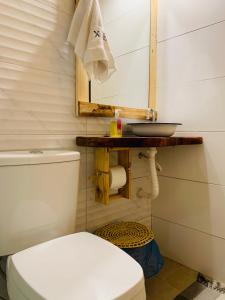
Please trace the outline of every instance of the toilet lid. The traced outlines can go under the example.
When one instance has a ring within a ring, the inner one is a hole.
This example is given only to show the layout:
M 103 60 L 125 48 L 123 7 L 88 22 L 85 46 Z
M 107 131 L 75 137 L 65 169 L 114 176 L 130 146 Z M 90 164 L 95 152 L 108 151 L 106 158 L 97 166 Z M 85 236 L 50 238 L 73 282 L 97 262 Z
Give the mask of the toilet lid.
M 46 299 L 49 300 L 92 300 L 96 299 L 100 300 L 123 299 L 130 299 L 144 288 L 143 271 L 139 264 L 124 252 L 112 244 L 90 233 L 82 232 L 55 239 L 22 251 L 10 257 L 8 264 L 8 277 L 26 298 L 34 300 Z

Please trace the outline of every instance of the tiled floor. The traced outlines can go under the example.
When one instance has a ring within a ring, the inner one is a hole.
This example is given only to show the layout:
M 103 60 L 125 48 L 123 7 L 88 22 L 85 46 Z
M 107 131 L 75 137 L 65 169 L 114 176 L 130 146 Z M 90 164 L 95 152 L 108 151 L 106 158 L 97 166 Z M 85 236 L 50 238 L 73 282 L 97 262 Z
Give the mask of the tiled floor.
M 173 300 L 175 297 L 196 280 L 197 276 L 197 272 L 187 268 L 169 259 L 165 258 L 165 262 L 164 266 L 161 271 L 158 275 L 150 279 L 146 280 L 146 286 L 147 300 Z

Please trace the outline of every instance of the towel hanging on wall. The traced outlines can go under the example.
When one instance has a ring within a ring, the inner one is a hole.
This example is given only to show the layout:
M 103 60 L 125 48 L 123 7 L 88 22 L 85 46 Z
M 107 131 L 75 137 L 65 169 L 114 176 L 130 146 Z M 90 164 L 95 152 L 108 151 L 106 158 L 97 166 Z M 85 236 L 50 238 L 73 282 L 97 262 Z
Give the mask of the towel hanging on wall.
M 90 79 L 94 79 L 100 82 L 104 82 L 106 80 L 116 71 L 116 67 L 115 63 L 107 38 L 103 28 L 103 21 L 100 6 L 98 0 L 80 0 L 75 12 L 71 25 L 67 40 L 69 42 L 74 46 L 74 51 L 77 56 L 81 59 Z

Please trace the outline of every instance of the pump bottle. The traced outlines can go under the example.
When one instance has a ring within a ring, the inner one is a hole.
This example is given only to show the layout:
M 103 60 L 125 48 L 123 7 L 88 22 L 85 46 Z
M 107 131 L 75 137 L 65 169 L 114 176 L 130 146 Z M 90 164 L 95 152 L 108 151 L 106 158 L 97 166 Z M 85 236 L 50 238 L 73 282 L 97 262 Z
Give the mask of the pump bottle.
M 122 121 L 120 117 L 119 116 L 120 111 L 119 109 L 115 109 L 115 114 L 113 119 L 110 123 L 110 137 L 116 137 L 114 138 L 122 137 Z

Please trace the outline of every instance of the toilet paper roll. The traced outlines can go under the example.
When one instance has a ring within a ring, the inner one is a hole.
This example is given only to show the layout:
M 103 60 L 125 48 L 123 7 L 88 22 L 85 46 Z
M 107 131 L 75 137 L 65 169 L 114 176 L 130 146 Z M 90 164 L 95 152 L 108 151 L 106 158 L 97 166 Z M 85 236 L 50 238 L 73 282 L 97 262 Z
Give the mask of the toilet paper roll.
M 110 169 L 110 189 L 118 189 L 122 187 L 126 184 L 127 179 L 126 178 L 126 171 L 124 167 L 119 165 L 111 168 Z

